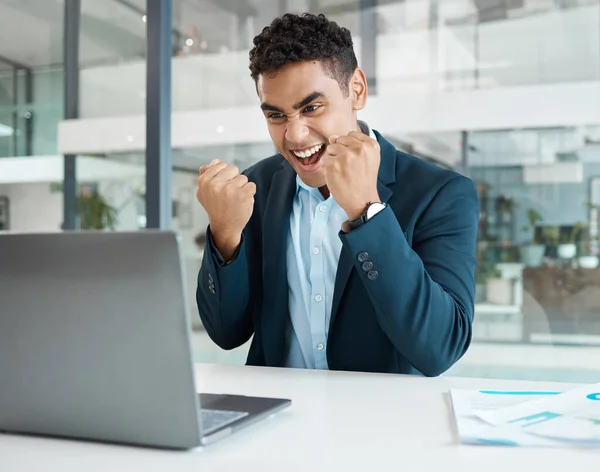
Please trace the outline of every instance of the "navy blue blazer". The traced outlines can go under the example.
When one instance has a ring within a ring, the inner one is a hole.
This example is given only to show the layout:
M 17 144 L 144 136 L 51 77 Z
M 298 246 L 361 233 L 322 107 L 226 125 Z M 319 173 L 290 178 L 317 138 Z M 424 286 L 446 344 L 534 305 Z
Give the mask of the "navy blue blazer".
M 340 231 L 342 247 L 336 278 L 327 348 L 327 359 L 330 370 L 421 374 L 436 377 L 453 365 L 466 351 L 471 341 L 475 291 L 474 270 L 477 262 L 474 256 L 479 214 L 478 196 L 473 181 L 463 176 L 399 151 L 375 131 L 382 152 L 378 181 L 379 197 L 389 205 L 365 224 L 347 234 Z M 232 262 L 224 265 L 215 249 L 209 227 L 203 261 L 198 277 L 197 300 L 200 317 L 210 338 L 223 349 L 233 349 L 245 343 L 254 335 L 247 359 L 247 365 L 284 366 L 287 349 L 286 336 L 289 320 L 286 250 L 290 214 L 296 189 L 295 171 L 279 153 L 261 161 L 243 172 L 257 187 L 253 214 L 243 233 L 242 244 Z M 373 267 L 367 271 L 363 270 L 364 261 L 372 262 Z

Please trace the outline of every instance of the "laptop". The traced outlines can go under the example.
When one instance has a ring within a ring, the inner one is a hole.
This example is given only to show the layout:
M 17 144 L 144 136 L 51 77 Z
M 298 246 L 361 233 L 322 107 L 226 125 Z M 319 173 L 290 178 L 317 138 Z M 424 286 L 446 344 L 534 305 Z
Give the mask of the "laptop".
M 185 293 L 181 244 L 175 233 L 149 230 L 134 233 L 82 232 L 46 234 L 0 234 L 0 431 L 175 449 L 187 449 L 211 443 L 289 406 L 291 400 L 220 394 L 196 394 L 190 341 L 191 329 L 188 298 Z

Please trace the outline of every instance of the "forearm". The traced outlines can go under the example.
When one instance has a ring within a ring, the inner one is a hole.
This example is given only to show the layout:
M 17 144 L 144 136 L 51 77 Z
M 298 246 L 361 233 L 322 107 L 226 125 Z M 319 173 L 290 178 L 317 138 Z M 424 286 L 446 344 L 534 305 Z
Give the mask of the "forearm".
M 232 349 L 240 346 L 250 339 L 253 332 L 251 316 L 249 312 L 249 278 L 246 254 L 246 247 L 243 237 L 237 252 L 226 265 L 219 264 L 219 256 L 215 251 L 214 242 L 209 229 L 207 233 L 207 238 L 202 265 L 198 278 L 198 286 L 196 296 L 200 317 L 207 332 L 215 343 L 224 349 Z
M 435 376 L 445 371 L 464 354 L 470 343 L 472 330 L 474 287 L 473 275 L 475 260 L 472 255 L 444 247 L 446 243 L 441 239 L 435 244 L 425 245 L 422 257 L 411 248 L 393 212 L 389 207 L 364 225 L 352 232 L 340 235 L 345 248 L 353 257 L 355 266 L 365 286 L 377 313 L 378 323 L 396 348 L 413 366 L 426 375 Z M 368 272 L 359 259 L 360 253 L 368 253 L 368 260 L 374 265 Z M 472 238 L 471 229 L 463 237 Z

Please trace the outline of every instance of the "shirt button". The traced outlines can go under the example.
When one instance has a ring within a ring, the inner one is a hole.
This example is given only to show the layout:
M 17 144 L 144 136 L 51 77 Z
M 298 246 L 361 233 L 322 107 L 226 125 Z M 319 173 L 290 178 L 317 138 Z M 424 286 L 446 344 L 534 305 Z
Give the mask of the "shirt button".
M 327 208 L 327 206 L 325 205 L 321 205 L 319 208 L 319 209 L 321 212 L 325 212 Z
M 315 297 L 315 301 L 317 302 L 321 302 L 323 298 L 322 295 L 318 294 Z
M 318 255 L 320 253 L 320 249 L 318 247 L 314 247 L 312 251 L 314 253 L 312 254 Z
M 319 343 L 317 346 L 317 350 L 322 351 L 324 349 L 324 345 L 323 343 Z
M 362 263 L 367 261 L 369 257 L 369 254 L 366 252 L 360 252 L 358 255 L 358 261 Z

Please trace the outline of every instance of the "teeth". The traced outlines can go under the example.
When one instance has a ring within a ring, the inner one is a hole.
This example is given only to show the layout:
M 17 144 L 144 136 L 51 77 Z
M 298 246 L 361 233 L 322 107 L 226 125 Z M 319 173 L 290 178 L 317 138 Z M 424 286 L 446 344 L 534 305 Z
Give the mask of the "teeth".
M 317 152 L 322 148 L 323 144 L 320 144 L 303 151 L 293 151 L 293 152 L 297 157 L 302 158 L 307 158 Z

